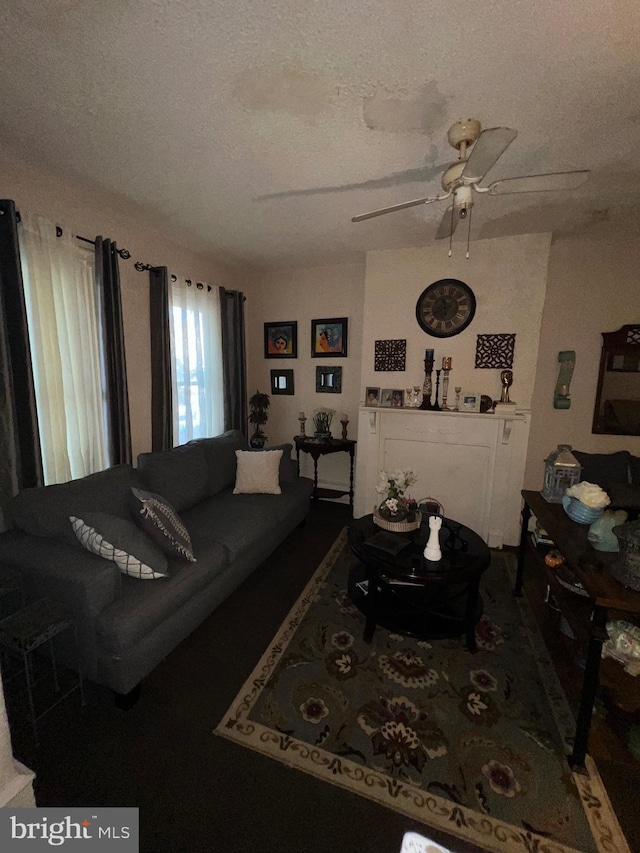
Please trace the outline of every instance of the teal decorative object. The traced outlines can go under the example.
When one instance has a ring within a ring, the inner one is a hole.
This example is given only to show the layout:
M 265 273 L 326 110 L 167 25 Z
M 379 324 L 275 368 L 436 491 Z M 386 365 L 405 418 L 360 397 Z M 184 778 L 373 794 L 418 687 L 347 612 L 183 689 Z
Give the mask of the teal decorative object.
M 565 494 L 562 499 L 563 506 L 566 513 L 573 521 L 584 524 L 591 524 L 600 518 L 603 514 L 603 508 L 599 508 L 589 507 L 576 498 Z
M 557 383 L 554 393 L 554 408 L 559 409 L 569 409 L 571 405 L 569 394 L 570 383 L 575 365 L 575 351 L 560 351 L 558 354 L 558 361 L 560 365 Z
M 617 525 L 622 525 L 627 519 L 627 513 L 623 510 L 614 511 L 612 510 L 606 510 L 601 517 L 594 522 L 590 527 L 588 533 L 588 539 L 594 549 L 607 552 L 617 552 L 619 549 L 619 542 L 617 537 L 613 532 L 613 528 Z

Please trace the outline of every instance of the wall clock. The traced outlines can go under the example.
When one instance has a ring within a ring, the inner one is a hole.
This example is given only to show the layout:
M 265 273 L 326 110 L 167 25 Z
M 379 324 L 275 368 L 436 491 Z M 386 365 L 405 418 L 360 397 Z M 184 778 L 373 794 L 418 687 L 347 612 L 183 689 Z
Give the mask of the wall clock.
M 453 336 L 463 331 L 472 322 L 476 309 L 476 301 L 473 292 L 469 286 L 459 280 L 449 278 L 436 281 L 424 290 L 418 299 L 416 306 L 416 317 L 419 325 L 427 334 L 442 338 Z

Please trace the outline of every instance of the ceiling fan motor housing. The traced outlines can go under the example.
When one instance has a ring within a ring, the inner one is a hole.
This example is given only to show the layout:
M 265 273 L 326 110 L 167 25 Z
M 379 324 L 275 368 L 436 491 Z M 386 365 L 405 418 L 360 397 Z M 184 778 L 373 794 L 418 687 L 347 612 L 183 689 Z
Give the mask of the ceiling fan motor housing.
M 458 150 L 461 148 L 462 144 L 472 145 L 478 138 L 480 134 L 481 128 L 480 121 L 470 118 L 455 122 L 448 131 L 448 140 L 451 146 Z

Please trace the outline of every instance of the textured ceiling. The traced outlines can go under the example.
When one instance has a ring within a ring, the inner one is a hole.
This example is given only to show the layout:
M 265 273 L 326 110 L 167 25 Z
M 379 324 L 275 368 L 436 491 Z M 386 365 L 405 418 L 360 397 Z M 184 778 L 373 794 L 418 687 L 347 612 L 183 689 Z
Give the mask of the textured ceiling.
M 471 239 L 545 230 L 572 231 L 639 205 L 640 169 L 635 161 L 640 133 L 640 6 L 637 0 L 428 0 L 108 0 L 5 0 L 1 17 L 0 143 L 21 159 L 87 185 L 95 184 L 138 202 L 155 221 L 172 224 L 196 244 L 230 260 L 264 266 L 314 265 L 359 260 L 367 250 L 430 245 L 446 204 L 416 207 L 354 225 L 352 215 L 439 192 L 441 172 L 458 155 L 446 142 L 447 128 L 460 117 L 477 117 L 484 127 L 504 125 L 517 129 L 518 136 L 489 174 L 489 179 L 553 171 L 590 168 L 591 180 L 575 191 L 475 198 Z

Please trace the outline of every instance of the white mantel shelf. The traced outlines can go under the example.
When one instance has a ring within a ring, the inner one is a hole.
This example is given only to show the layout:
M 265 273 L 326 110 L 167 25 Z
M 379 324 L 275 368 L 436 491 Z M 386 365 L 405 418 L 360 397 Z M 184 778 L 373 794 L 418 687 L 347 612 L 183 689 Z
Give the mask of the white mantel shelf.
M 354 510 L 355 518 L 369 513 L 380 499 L 375 490 L 380 470 L 413 468 L 418 478 L 412 494 L 415 498 L 434 497 L 444 506 L 445 514 L 478 532 L 492 548 L 519 544 L 521 493 L 522 489 L 531 412 L 513 405 L 503 406 L 495 413 L 479 413 L 362 406 L 359 413 L 357 471 Z

